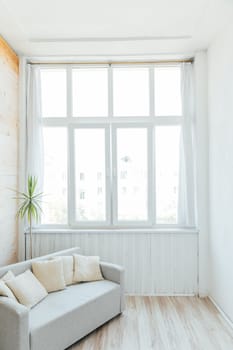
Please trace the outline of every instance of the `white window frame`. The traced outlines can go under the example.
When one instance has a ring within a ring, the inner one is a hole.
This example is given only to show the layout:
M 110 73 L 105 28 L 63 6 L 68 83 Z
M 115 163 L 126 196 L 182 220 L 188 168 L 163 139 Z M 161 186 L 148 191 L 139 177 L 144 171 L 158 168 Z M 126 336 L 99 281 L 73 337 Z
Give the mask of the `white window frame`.
M 111 222 L 109 217 L 111 217 L 110 212 L 111 203 L 109 194 L 110 192 L 110 152 L 106 152 L 108 151 L 110 146 L 109 131 L 109 126 L 105 125 L 93 124 L 92 125 L 88 124 L 83 124 L 79 125 L 71 125 L 71 140 L 70 149 L 69 153 L 72 158 L 70 164 L 72 164 L 70 174 L 70 183 L 69 185 L 70 189 L 73 189 L 73 195 L 70 191 L 70 207 L 72 214 L 70 218 L 71 226 L 77 227 L 81 225 L 85 227 L 96 227 L 101 225 L 105 226 L 109 226 Z M 75 178 L 75 146 L 74 148 L 75 141 L 74 137 L 75 131 L 79 129 L 103 129 L 105 134 L 105 168 L 106 172 L 105 174 L 106 194 L 105 198 L 106 202 L 105 207 L 106 205 L 106 219 L 103 221 L 96 221 L 92 220 L 84 221 L 80 221 L 76 220 L 76 201 Z
M 126 123 L 122 125 L 122 124 L 114 124 L 112 128 L 112 168 L 113 176 L 112 174 L 113 186 L 113 198 L 116 199 L 112 201 L 113 209 L 113 226 L 124 226 L 125 223 L 130 226 L 134 226 L 136 222 L 138 227 L 152 226 L 152 219 L 149 210 L 151 202 L 151 193 L 150 188 L 151 178 L 150 180 L 151 174 L 151 165 L 149 148 L 151 143 L 150 127 L 146 124 L 130 124 Z M 147 130 L 147 173 L 148 171 L 147 180 L 147 209 L 148 215 L 147 220 L 133 221 L 129 220 L 127 221 L 119 220 L 118 217 L 118 180 L 117 157 L 117 129 L 126 129 L 128 128 L 135 129 L 139 128 Z
M 113 75 L 112 71 L 114 67 L 119 67 L 119 65 L 96 64 L 41 64 L 41 67 L 50 69 L 63 68 L 67 70 L 67 117 L 50 117 L 42 118 L 42 125 L 48 127 L 63 127 L 67 128 L 67 149 L 68 187 L 67 214 L 68 223 L 65 225 L 58 225 L 44 224 L 39 226 L 42 228 L 99 228 L 144 228 L 180 228 L 179 224 L 156 224 L 156 195 L 155 191 L 156 187 L 155 170 L 155 130 L 156 126 L 164 126 L 183 125 L 184 116 L 155 116 L 154 81 L 154 69 L 157 65 L 154 63 L 149 64 L 135 64 L 133 68 L 140 67 L 148 68 L 149 72 L 149 116 L 126 117 L 113 117 Z M 148 151 L 148 220 L 142 221 L 121 221 L 117 219 L 117 200 L 116 151 L 116 132 L 117 128 L 130 128 L 146 128 L 148 132 L 148 142 L 147 140 Z M 75 157 L 74 152 L 74 131 L 78 128 L 101 128 L 105 129 L 106 193 L 106 221 L 92 221 L 80 222 L 75 219 L 75 166 L 74 161 Z M 99 68 L 104 67 L 108 68 L 108 117 L 72 117 L 72 69 L 79 68 Z M 177 67 L 181 64 L 163 64 L 167 67 Z M 127 64 L 121 64 L 121 68 L 129 68 L 133 65 Z

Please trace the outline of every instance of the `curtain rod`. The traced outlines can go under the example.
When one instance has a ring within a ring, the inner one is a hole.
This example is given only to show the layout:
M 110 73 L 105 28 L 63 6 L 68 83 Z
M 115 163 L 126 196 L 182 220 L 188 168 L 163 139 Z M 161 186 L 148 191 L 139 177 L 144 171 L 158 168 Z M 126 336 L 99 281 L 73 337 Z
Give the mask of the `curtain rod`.
M 106 64 L 113 65 L 131 65 L 150 64 L 168 64 L 187 63 L 192 63 L 194 62 L 194 58 L 190 58 L 188 59 L 184 59 L 168 60 L 148 61 L 116 61 L 96 62 L 80 62 L 76 61 L 64 62 L 28 62 L 29 64 L 34 65 L 44 65 L 55 64 L 57 65 L 62 64 L 60 65 L 69 64 L 88 65 L 102 65 Z

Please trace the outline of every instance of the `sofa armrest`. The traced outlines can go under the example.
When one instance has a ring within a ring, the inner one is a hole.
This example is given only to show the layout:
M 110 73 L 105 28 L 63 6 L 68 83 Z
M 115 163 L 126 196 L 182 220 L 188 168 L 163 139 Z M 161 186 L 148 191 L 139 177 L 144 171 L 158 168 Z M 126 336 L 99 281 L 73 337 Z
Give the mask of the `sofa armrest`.
M 100 262 L 100 265 L 103 276 L 106 279 L 114 282 L 120 284 L 121 292 L 121 312 L 123 312 L 125 308 L 125 302 L 124 287 L 125 283 L 124 278 L 125 271 L 123 267 L 118 265 L 104 262 Z
M 11 299 L 6 297 L 0 297 L 0 350 L 29 350 L 29 311 L 26 307 Z

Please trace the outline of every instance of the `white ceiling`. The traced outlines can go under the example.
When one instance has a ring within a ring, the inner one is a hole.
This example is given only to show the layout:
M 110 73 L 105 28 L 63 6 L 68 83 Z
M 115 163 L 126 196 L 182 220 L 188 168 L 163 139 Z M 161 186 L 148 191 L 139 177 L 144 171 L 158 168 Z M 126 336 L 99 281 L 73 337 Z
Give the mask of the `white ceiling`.
M 90 56 L 140 56 L 191 55 L 196 51 L 207 47 L 217 32 L 223 28 L 226 23 L 233 18 L 233 0 L 227 0 L 104 0 L 95 1 L 87 0 L 42 0 L 38 1 L 28 0 L 0 0 L 0 33 L 11 45 L 17 53 L 29 56 L 47 56 L 56 55 L 67 56 L 71 55 Z

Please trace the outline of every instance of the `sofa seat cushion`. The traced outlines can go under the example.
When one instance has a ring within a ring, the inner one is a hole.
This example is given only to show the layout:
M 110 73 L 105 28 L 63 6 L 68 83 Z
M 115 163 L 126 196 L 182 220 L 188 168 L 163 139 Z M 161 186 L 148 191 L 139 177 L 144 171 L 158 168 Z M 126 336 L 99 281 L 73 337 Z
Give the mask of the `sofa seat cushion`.
M 82 283 L 70 286 L 64 290 L 52 293 L 32 310 L 30 312 L 30 332 L 31 350 L 40 350 L 44 349 L 55 350 L 62 350 L 70 345 L 111 318 L 120 313 L 120 288 L 119 284 L 106 280 L 92 282 Z

